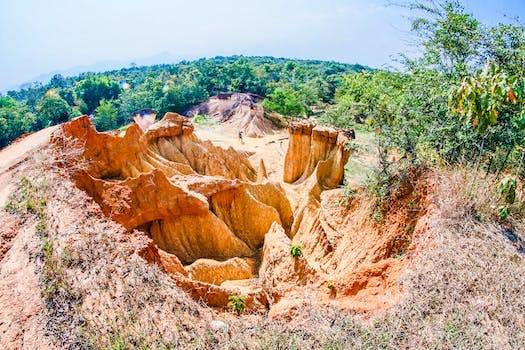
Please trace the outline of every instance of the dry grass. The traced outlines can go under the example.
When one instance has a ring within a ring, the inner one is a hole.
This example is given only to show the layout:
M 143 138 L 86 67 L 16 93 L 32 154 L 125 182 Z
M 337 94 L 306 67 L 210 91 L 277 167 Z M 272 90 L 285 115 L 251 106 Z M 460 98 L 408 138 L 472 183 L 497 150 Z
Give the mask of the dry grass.
M 61 348 L 82 349 L 401 349 L 520 349 L 525 342 L 525 260 L 519 245 L 523 236 L 523 221 L 518 213 L 503 225 L 493 220 L 493 191 L 488 181 L 478 183 L 472 192 L 469 188 L 468 170 L 441 171 L 436 177 L 435 208 L 428 216 L 428 230 L 414 237 L 420 249 L 415 252 L 409 269 L 403 276 L 400 282 L 405 293 L 400 302 L 386 313 L 370 317 L 332 308 L 320 308 L 306 301 L 296 317 L 290 321 L 271 321 L 264 315 L 245 315 L 238 317 L 232 313 L 219 313 L 195 302 L 175 286 L 168 276 L 136 255 L 132 243 L 136 233 L 128 233 L 120 226 L 102 217 L 100 210 L 88 197 L 63 176 L 60 166 L 46 175 L 48 191 L 45 198 L 46 238 L 52 248 L 43 249 L 40 274 L 46 276 L 45 261 L 52 262 L 51 277 L 59 277 L 66 287 L 60 286 L 47 304 L 46 326 Z M 230 327 L 227 332 L 212 331 L 208 323 L 213 319 L 223 319 Z M 27 170 L 29 182 L 42 177 L 43 169 Z M 56 278 L 41 278 L 43 291 Z
M 436 177 L 437 186 L 435 195 L 436 209 L 429 221 L 429 229 L 421 239 L 419 245 L 429 245 L 429 249 L 424 250 L 414 259 L 412 269 L 403 277 L 402 286 L 406 292 L 404 299 L 381 321 L 392 336 L 392 343 L 399 347 L 419 348 L 508 349 L 519 349 L 525 340 L 525 296 L 522 292 L 525 287 L 525 265 L 524 256 L 505 235 L 508 228 L 490 220 L 480 221 L 480 210 L 486 210 L 491 200 L 491 181 L 479 181 L 474 193 L 468 188 L 469 180 L 464 169 L 445 171 Z M 524 233 L 513 232 L 517 237 Z
M 75 335 L 69 339 L 61 339 L 61 345 L 70 348 L 132 349 L 137 348 L 198 348 L 206 342 L 211 342 L 205 323 L 211 318 L 202 312 L 203 308 L 178 289 L 168 276 L 160 271 L 156 266 L 148 264 L 134 252 L 134 245 L 129 241 L 130 235 L 122 227 L 102 217 L 98 208 L 90 206 L 90 200 L 70 183 L 57 181 L 53 186 L 54 190 L 48 204 L 49 225 L 55 244 L 55 251 L 60 253 L 62 265 L 66 270 L 66 280 L 71 289 L 71 293 L 79 298 L 79 303 L 75 304 L 74 315 L 69 315 L 71 323 L 66 333 Z M 55 305 L 55 309 L 68 309 L 71 304 L 70 300 L 62 299 L 62 305 Z M 49 313 L 50 322 L 61 323 L 54 315 Z
M 474 197 L 470 196 L 468 172 L 460 170 L 446 171 L 436 176 L 435 208 L 428 218 L 428 230 L 415 238 L 419 247 L 426 247 L 416 253 L 410 268 L 400 281 L 405 292 L 403 299 L 394 307 L 384 314 L 365 320 L 352 314 L 311 309 L 306 306 L 301 320 L 281 324 L 271 322 L 265 323 L 257 332 L 254 348 L 261 348 L 390 349 L 520 349 L 525 342 L 525 266 L 524 255 L 509 237 L 509 225 L 502 225 L 488 217 L 481 221 L 479 211 L 492 206 L 486 202 L 493 199 L 491 180 L 477 183 Z M 520 219 L 516 216 L 512 226 L 521 227 Z M 517 237 L 523 236 L 523 231 L 517 229 L 512 233 Z M 246 337 L 253 338 L 248 332 L 240 332 Z M 240 344 L 249 344 L 247 339 Z

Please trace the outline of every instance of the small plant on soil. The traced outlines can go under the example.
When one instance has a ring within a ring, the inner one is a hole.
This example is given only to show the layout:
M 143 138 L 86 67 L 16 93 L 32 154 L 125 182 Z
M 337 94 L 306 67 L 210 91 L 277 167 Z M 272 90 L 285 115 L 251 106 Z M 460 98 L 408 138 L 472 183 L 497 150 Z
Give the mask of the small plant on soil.
M 505 221 L 510 215 L 510 205 L 514 204 L 516 197 L 516 191 L 517 183 L 515 178 L 507 177 L 502 180 L 498 186 L 497 191 L 499 198 L 504 204 L 498 208 L 498 216 L 501 221 Z
M 301 246 L 294 244 L 292 244 L 290 248 L 290 252 L 292 256 L 292 257 L 296 258 L 300 258 L 303 254 L 302 255 L 302 250 Z
M 237 314 L 241 314 L 245 309 L 246 305 L 246 299 L 244 296 L 240 295 L 230 295 L 228 299 L 228 303 L 227 305 L 229 309 L 237 313 Z
M 192 119 L 192 122 L 196 125 L 213 125 L 214 123 L 212 119 L 205 115 L 203 115 L 197 114 L 199 115 L 195 115 Z
M 342 193 L 340 198 L 339 199 L 336 204 L 338 206 L 343 206 L 349 204 L 350 201 L 356 197 L 357 191 L 353 188 L 347 183 L 346 182 L 342 189 Z

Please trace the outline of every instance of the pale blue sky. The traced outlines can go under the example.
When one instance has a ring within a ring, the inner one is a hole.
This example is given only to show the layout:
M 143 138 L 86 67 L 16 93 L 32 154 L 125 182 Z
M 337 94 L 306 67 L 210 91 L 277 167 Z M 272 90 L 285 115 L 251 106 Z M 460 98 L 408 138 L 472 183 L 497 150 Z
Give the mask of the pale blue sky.
M 196 58 L 206 56 L 238 54 L 249 55 L 265 55 L 333 60 L 379 67 L 393 63 L 391 57 L 400 52 L 410 52 L 407 33 L 407 20 L 400 8 L 385 6 L 386 0 L 220 0 L 76 0 L 0 0 L 0 90 L 22 83 L 42 74 L 79 66 L 88 66 L 105 61 L 117 61 L 126 64 L 138 59 L 152 56 L 161 61 L 161 52 L 166 57 Z M 525 16 L 525 0 L 469 0 L 466 5 L 484 22 L 493 23 L 503 18 L 503 14 Z

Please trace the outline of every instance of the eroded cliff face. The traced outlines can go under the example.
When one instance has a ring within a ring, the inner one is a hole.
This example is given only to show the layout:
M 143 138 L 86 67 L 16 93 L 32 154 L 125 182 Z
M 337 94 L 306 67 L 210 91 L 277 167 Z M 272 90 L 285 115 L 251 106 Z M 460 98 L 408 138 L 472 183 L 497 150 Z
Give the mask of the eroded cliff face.
M 315 172 L 317 172 L 317 182 L 325 189 L 335 188 L 342 183 L 344 175 L 344 166 L 348 160 L 349 154 L 347 147 L 347 142 L 355 137 L 353 130 L 343 130 L 326 127 L 316 126 L 310 122 L 298 122 L 290 124 L 289 128 L 290 137 L 289 146 L 285 157 L 284 170 L 284 176 L 283 180 L 288 183 L 293 183 L 298 184 L 304 182 Z
M 209 117 L 215 122 L 242 133 L 248 137 L 264 137 L 265 135 L 272 134 L 278 129 L 277 126 L 281 121 L 278 117 L 271 114 L 266 113 L 261 103 L 263 97 L 249 93 L 237 93 L 229 94 L 223 93 L 213 97 L 189 110 L 185 115 L 192 117 L 199 115 L 204 115 Z
M 248 308 L 275 308 L 275 314 L 281 313 L 292 300 L 303 297 L 308 290 L 320 304 L 335 299 L 363 309 L 385 306 L 392 295 L 397 293 L 395 279 L 403 264 L 392 255 L 408 249 L 411 234 L 405 234 L 404 222 L 385 230 L 359 214 L 357 201 L 348 207 L 338 206 L 339 186 L 343 182 L 345 164 L 349 158 L 348 141 L 354 137 L 353 131 L 319 127 L 305 122 L 291 124 L 289 146 L 284 161 L 283 183 L 268 181 L 268 170 L 261 159 L 257 169 L 250 162 L 248 153 L 229 148 L 224 149 L 197 138 L 188 119 L 174 113 L 167 113 L 159 122 L 144 126 L 133 124 L 123 133 L 98 133 L 86 115 L 63 125 L 63 133 L 53 139 L 57 147 L 65 147 L 67 140 L 73 139 L 82 146 L 82 156 L 87 162 L 87 168 L 74 175 L 75 183 L 90 195 L 100 206 L 105 214 L 132 232 L 138 230 L 146 233 L 152 241 L 142 255 L 147 260 L 157 264 L 194 298 L 215 306 L 226 306 L 230 295 L 245 295 Z M 303 254 L 300 258 L 290 256 L 291 244 L 301 245 Z M 299 193 L 292 206 L 286 194 Z

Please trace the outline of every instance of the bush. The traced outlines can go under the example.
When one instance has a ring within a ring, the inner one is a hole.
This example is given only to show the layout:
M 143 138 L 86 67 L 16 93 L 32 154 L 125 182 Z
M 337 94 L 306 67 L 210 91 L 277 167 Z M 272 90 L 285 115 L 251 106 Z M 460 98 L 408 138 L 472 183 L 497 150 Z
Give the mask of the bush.
M 501 221 L 507 220 L 511 213 L 510 206 L 514 204 L 516 199 L 516 194 L 517 182 L 515 178 L 511 177 L 507 177 L 502 180 L 498 186 L 497 191 L 498 196 L 499 194 L 499 200 L 505 203 L 498 208 L 498 216 Z
M 192 123 L 196 125 L 208 125 L 213 124 L 213 120 L 208 117 L 209 116 L 203 115 L 195 115 L 192 119 Z
M 294 244 L 292 244 L 290 248 L 290 252 L 293 258 L 299 258 L 303 255 L 302 251 L 302 247 L 298 245 Z
M 241 314 L 245 309 L 246 305 L 246 297 L 245 297 L 241 295 L 230 295 L 228 299 L 228 303 L 227 305 L 229 309 L 237 313 L 237 314 Z

